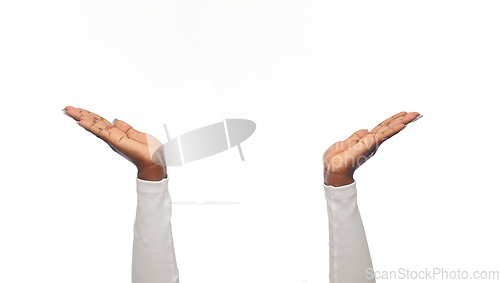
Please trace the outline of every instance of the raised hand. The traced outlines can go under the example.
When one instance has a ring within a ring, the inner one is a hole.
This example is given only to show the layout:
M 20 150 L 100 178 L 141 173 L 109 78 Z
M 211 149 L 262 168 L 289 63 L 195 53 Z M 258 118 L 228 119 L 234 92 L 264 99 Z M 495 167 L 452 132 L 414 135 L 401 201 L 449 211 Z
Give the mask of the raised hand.
M 324 181 L 326 185 L 341 186 L 354 182 L 353 175 L 356 169 L 374 155 L 380 145 L 388 139 L 398 133 L 405 128 L 408 123 L 415 121 L 422 116 L 417 112 L 400 112 L 387 119 L 379 124 L 369 132 L 365 129 L 359 130 L 343 141 L 336 142 L 326 150 L 323 156 L 324 170 Z
M 62 109 L 65 114 L 75 119 L 80 126 L 108 144 L 113 150 L 134 164 L 138 170 L 137 178 L 150 181 L 159 181 L 166 177 L 166 165 L 163 153 L 162 143 L 152 136 L 148 134 L 133 129 L 130 125 L 123 121 L 115 119 L 112 123 L 100 116 L 84 109 L 68 106 Z

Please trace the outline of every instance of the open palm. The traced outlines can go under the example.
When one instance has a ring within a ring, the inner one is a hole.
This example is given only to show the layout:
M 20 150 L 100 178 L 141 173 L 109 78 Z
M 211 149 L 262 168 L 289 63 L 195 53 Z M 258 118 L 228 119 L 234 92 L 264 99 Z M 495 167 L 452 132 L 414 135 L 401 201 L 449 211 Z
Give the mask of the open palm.
M 408 113 L 406 112 L 400 112 L 383 121 L 370 131 L 363 129 L 357 131 L 345 140 L 335 143 L 326 150 L 323 156 L 325 184 L 333 184 L 335 179 L 349 180 L 342 183 L 347 183 L 353 180 L 354 171 L 371 157 L 374 155 L 378 148 L 382 143 L 402 130 L 409 123 L 422 116 L 417 112 Z
M 124 157 L 131 162 L 140 170 L 153 167 L 164 167 L 166 173 L 165 161 L 162 149 L 162 143 L 152 136 L 148 134 L 133 129 L 130 125 L 123 121 L 115 119 L 112 123 L 100 116 L 85 109 L 68 106 L 62 110 L 69 116 L 76 120 L 79 125 L 107 143 L 113 150 Z

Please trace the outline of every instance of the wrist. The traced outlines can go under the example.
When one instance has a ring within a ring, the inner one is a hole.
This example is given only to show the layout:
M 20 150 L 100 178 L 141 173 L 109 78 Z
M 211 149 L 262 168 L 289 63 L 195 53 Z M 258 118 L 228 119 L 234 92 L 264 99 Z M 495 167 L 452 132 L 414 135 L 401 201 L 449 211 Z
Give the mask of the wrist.
M 353 174 L 349 174 L 337 173 L 329 172 L 324 175 L 324 181 L 325 185 L 337 187 L 348 185 L 353 183 L 354 181 Z
M 167 177 L 166 166 L 157 165 L 155 164 L 156 165 L 147 166 L 142 168 L 138 168 L 138 171 L 137 178 L 148 181 L 160 181 Z

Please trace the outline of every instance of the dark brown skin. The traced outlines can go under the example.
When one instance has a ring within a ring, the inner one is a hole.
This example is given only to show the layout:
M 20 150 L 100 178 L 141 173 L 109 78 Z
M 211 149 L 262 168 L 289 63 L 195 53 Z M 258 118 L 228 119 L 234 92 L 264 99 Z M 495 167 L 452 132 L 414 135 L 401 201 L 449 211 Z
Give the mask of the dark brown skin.
M 134 129 L 124 121 L 116 120 L 112 123 L 100 116 L 84 109 L 68 106 L 62 109 L 69 116 L 76 120 L 79 125 L 105 142 L 116 152 L 134 164 L 138 170 L 137 178 L 149 181 L 160 181 L 167 177 L 167 170 L 166 166 L 161 164 L 166 164 L 161 150 L 156 152 L 157 149 L 162 148 L 162 143 L 152 136 Z M 150 155 L 155 152 L 154 156 Z
M 324 184 L 337 187 L 347 185 L 354 182 L 353 176 L 356 169 L 373 156 L 380 145 L 385 141 L 405 128 L 407 124 L 417 119 L 422 116 L 417 112 L 401 112 L 394 115 L 382 122 L 370 131 L 363 129 L 357 131 L 345 140 L 335 143 L 326 150 L 323 156 L 324 170 Z
M 76 120 L 79 125 L 107 143 L 113 150 L 134 164 L 138 170 L 138 178 L 149 181 L 159 181 L 167 177 L 166 163 L 161 149 L 162 143 L 152 136 L 134 129 L 124 121 L 116 120 L 112 123 L 100 116 L 84 109 L 67 106 L 63 110 L 69 116 Z M 324 184 L 336 187 L 351 184 L 354 180 L 353 176 L 356 169 L 373 156 L 378 148 L 382 143 L 402 130 L 409 123 L 416 120 L 421 115 L 417 112 L 400 112 L 382 122 L 370 131 L 363 129 L 357 131 L 345 140 L 335 143 L 326 150 L 323 156 L 324 170 Z M 151 156 L 152 152 L 156 152 L 155 156 Z

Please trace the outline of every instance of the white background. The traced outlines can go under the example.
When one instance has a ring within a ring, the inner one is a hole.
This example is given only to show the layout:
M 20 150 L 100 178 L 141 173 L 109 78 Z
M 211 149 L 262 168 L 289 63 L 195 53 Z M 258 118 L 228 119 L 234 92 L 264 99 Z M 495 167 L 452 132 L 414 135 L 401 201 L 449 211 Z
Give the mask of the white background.
M 85 108 L 111 120 L 118 118 L 166 142 L 162 124 L 167 123 L 172 137 L 226 118 L 246 118 L 257 123 L 256 133 L 241 145 L 247 161 L 241 162 L 236 148 L 182 167 L 169 167 L 170 187 L 173 202 L 173 234 L 182 283 L 217 282 L 328 282 L 328 233 L 326 203 L 323 195 L 321 157 L 326 147 L 360 129 L 370 128 L 399 111 L 418 111 L 425 116 L 389 141 L 356 174 L 358 199 L 375 270 L 442 268 L 449 270 L 499 270 L 499 243 L 498 126 L 497 119 L 500 67 L 499 1 L 286 1 L 282 0 L 218 1 L 22 1 L 4 0 L 0 2 L 0 79 L 3 165 L 0 204 L 0 282 L 130 282 L 133 230 L 136 200 L 134 166 L 60 112 L 67 105 Z M 201 202 L 226 202 L 218 205 L 196 205 Z

